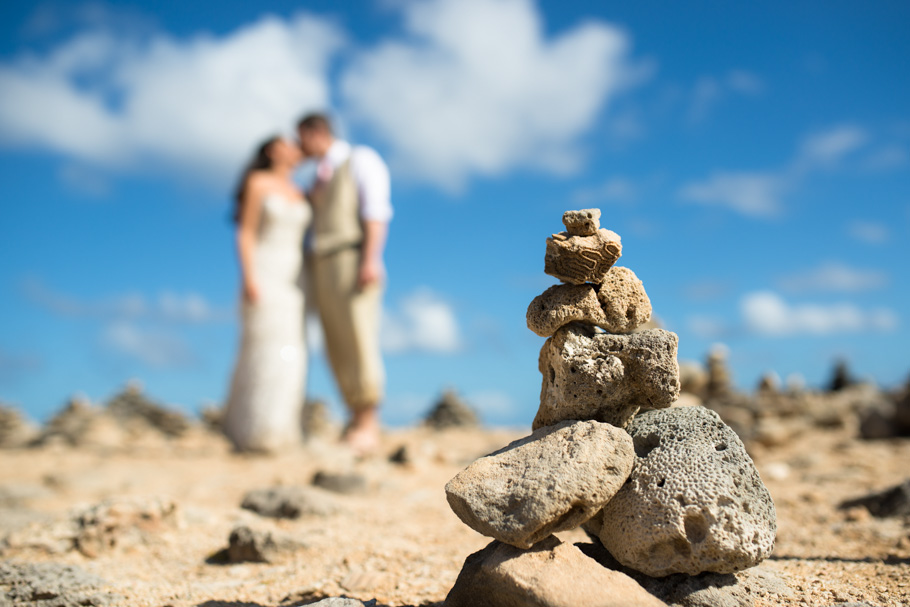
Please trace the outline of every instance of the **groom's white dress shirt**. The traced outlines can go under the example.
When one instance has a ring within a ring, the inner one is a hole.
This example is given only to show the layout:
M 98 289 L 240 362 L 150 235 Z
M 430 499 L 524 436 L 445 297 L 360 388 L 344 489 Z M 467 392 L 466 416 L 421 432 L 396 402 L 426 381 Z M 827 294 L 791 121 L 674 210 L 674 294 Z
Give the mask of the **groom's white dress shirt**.
M 317 179 L 324 181 L 330 180 L 336 169 L 341 166 L 350 158 L 350 170 L 358 189 L 361 219 L 365 221 L 373 221 L 390 222 L 393 212 L 390 197 L 390 175 L 386 164 L 375 150 L 366 146 L 353 146 L 346 141 L 335 139 L 325 156 L 318 162 L 316 171 Z

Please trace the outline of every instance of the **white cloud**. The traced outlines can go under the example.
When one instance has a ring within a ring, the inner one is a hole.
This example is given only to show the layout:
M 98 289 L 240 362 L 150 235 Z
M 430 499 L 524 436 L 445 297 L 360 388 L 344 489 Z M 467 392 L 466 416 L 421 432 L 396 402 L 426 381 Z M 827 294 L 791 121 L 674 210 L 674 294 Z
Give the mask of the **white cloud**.
M 642 77 L 627 65 L 628 37 L 616 27 L 592 20 L 558 36 L 547 39 L 539 12 L 530 0 L 433 0 L 403 4 L 407 41 L 389 40 L 358 55 L 343 76 L 341 91 L 350 115 L 366 124 L 390 144 L 392 162 L 400 171 L 456 189 L 472 174 L 494 176 L 519 167 L 539 168 L 554 172 L 567 172 L 579 166 L 581 152 L 575 140 L 587 131 L 609 99 L 624 86 Z
M 837 292 L 858 292 L 878 289 L 888 284 L 888 276 L 884 271 L 855 268 L 836 262 L 826 262 L 814 269 L 785 276 L 778 281 L 779 286 L 783 289 L 794 292 L 822 291 Z
M 456 351 L 462 347 L 462 340 L 458 323 L 454 311 L 450 305 L 429 289 L 421 288 L 402 299 L 396 309 L 384 311 L 381 338 L 383 350 L 393 353 L 416 351 L 439 353 L 448 353 Z
M 797 167 L 808 165 L 808 167 L 827 166 L 835 164 L 867 142 L 869 137 L 865 129 L 852 125 L 841 125 L 814 134 L 806 138 L 802 144 L 799 156 L 795 163 Z
M 783 211 L 783 198 L 786 193 L 802 184 L 812 173 L 837 166 L 847 156 L 866 145 L 870 137 L 865 129 L 852 125 L 840 125 L 814 134 L 804 139 L 797 152 L 788 164 L 776 171 L 716 171 L 707 179 L 686 183 L 678 191 L 678 195 L 682 200 L 695 203 L 725 207 L 750 217 L 774 217 Z
M 849 224 L 847 228 L 848 234 L 856 240 L 870 244 L 882 244 L 888 242 L 891 236 L 890 229 L 885 225 L 881 223 L 870 221 L 862 221 L 858 220 Z
M 910 164 L 910 154 L 902 145 L 890 144 L 882 147 L 872 152 L 865 160 L 864 165 L 867 169 L 875 171 L 883 171 L 902 168 Z
M 249 153 L 256 140 L 282 129 L 288 130 L 300 111 L 327 106 L 330 97 L 326 73 L 328 59 L 343 41 L 337 29 L 328 22 L 304 15 L 289 20 L 267 17 L 221 37 L 200 34 L 182 41 L 160 33 L 140 39 L 98 25 L 59 45 L 43 56 L 24 54 L 0 66 L 0 87 L 4 92 L 0 106 L 0 143 L 11 146 L 26 146 L 49 150 L 97 167 L 119 170 L 161 165 L 190 176 L 224 183 Z
M 193 361 L 193 356 L 189 347 L 183 339 L 174 334 L 157 330 L 142 329 L 129 322 L 117 321 L 109 325 L 102 334 L 102 344 L 119 355 L 124 355 L 139 361 L 149 366 L 159 368 L 172 368 L 185 366 Z
M 765 88 L 764 82 L 757 75 L 742 69 L 737 69 L 730 72 L 727 76 L 727 84 L 729 88 L 741 94 L 750 95 L 756 95 L 762 93 Z
M 682 186 L 678 194 L 684 200 L 699 204 L 726 207 L 748 216 L 759 217 L 767 217 L 779 214 L 782 209 L 782 195 L 789 185 L 781 176 L 770 173 L 728 172 L 717 172 L 702 182 L 691 182 Z
M 748 71 L 739 69 L 731 71 L 723 77 L 703 76 L 698 79 L 693 87 L 689 106 L 688 117 L 690 122 L 697 123 L 704 120 L 716 105 L 731 93 L 735 93 L 741 95 L 754 96 L 764 91 L 763 81 L 756 75 Z
M 105 319 L 134 320 L 148 320 L 172 323 L 187 323 L 194 324 L 223 321 L 231 317 L 231 311 L 213 306 L 202 295 L 192 292 L 182 294 L 168 291 L 161 292 L 156 299 L 150 299 L 140 293 L 129 292 L 94 300 L 88 300 L 62 293 L 49 288 L 39 281 L 32 279 L 25 282 L 22 287 L 25 295 L 34 302 L 58 315 L 76 317 L 97 317 Z
M 898 316 L 890 309 L 863 310 L 850 303 L 790 305 L 778 295 L 768 291 L 749 293 L 741 299 L 740 310 L 745 326 L 754 333 L 770 336 L 786 336 L 804 334 L 824 335 L 847 332 L 875 331 L 880 332 L 890 331 L 898 325 Z

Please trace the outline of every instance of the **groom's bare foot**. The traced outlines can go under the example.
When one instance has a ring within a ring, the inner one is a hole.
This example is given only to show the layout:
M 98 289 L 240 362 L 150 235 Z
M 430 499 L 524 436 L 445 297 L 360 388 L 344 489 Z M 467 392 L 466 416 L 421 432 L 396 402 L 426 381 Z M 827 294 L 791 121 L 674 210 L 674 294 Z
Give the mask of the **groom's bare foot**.
M 380 447 L 380 427 L 378 407 L 372 407 L 355 411 L 342 437 L 342 441 L 359 456 L 366 456 L 374 454 Z

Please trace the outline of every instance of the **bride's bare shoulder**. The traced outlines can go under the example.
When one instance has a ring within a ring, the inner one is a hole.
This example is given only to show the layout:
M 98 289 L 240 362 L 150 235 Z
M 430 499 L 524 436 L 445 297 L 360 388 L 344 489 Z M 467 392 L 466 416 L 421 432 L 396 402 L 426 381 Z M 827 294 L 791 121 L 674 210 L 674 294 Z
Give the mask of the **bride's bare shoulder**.
M 247 179 L 247 187 L 250 193 L 255 193 L 262 194 L 274 188 L 275 182 L 274 176 L 267 171 L 262 170 L 258 170 L 250 173 Z

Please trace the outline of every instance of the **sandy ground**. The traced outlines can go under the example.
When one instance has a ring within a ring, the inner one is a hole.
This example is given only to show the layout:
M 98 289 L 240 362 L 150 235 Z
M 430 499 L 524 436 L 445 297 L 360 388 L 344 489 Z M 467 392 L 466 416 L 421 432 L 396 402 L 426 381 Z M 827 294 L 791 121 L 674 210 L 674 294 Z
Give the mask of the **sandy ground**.
M 490 542 L 461 523 L 446 505 L 443 484 L 472 460 L 526 433 L 520 430 L 451 430 L 443 432 L 414 429 L 387 432 L 382 451 L 387 456 L 404 444 L 413 462 L 405 466 L 382 457 L 356 462 L 332 444 L 318 444 L 276 457 L 234 455 L 220 438 L 200 430 L 174 443 L 136 444 L 127 451 L 58 446 L 0 451 L 0 487 L 13 497 L 0 510 L 0 536 L 12 531 L 15 539 L 67 517 L 72 508 L 125 496 L 171 500 L 178 506 L 175 515 L 146 527 L 139 535 L 120 538 L 90 557 L 76 550 L 55 552 L 13 544 L 0 557 L 11 561 L 69 563 L 110 582 L 104 590 L 123 596 L 125 605 L 232 607 L 299 605 L 315 598 L 344 595 L 387 605 L 433 605 L 443 601 L 467 556 Z M 865 509 L 838 510 L 840 501 L 897 484 L 910 477 L 910 440 L 857 441 L 849 429 L 811 431 L 780 447 L 755 449 L 752 454 L 777 506 L 779 530 L 775 554 L 761 565 L 785 579 L 793 594 L 757 604 L 830 605 L 849 601 L 889 606 L 910 605 L 910 520 L 872 518 Z M 309 485 L 316 471 L 358 471 L 371 485 L 364 494 L 335 496 L 341 510 L 336 514 L 287 520 L 263 518 L 239 507 L 245 492 L 277 485 Z M 227 546 L 228 534 L 239 524 L 284 534 L 305 545 L 274 563 L 215 564 L 210 558 Z M 587 541 L 582 531 L 560 534 L 563 540 Z

